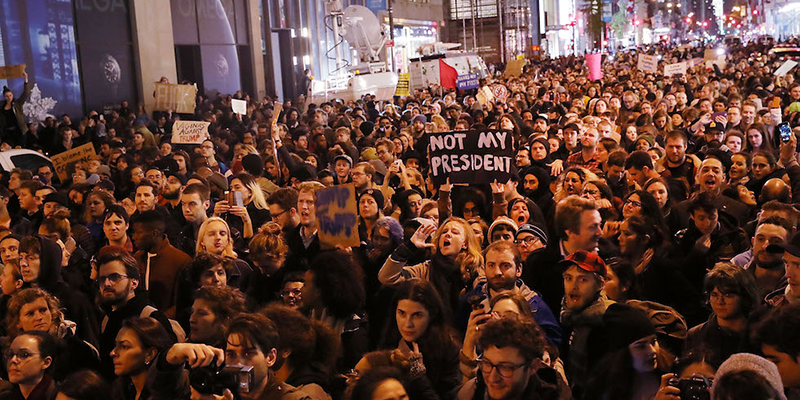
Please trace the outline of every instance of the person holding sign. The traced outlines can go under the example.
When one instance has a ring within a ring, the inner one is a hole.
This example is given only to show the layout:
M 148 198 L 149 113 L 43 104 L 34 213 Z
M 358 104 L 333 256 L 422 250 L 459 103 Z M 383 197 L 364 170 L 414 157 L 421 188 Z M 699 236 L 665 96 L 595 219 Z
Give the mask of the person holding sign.
M 27 73 L 24 69 L 22 73 L 25 80 L 23 92 L 19 98 L 15 99 L 12 91 L 7 87 L 3 86 L 3 99 L 0 103 L 0 136 L 3 142 L 7 143 L 12 147 L 20 146 L 23 142 L 23 137 L 28 131 L 28 129 L 23 112 L 23 105 L 27 100 L 30 95 L 32 86 L 29 81 Z

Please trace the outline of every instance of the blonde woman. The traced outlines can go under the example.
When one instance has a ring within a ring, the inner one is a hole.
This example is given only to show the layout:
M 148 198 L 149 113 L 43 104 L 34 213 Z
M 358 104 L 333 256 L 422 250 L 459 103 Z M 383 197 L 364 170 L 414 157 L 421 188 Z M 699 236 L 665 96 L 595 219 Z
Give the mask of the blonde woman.
M 386 286 L 394 286 L 409 279 L 419 279 L 431 282 L 443 297 L 448 305 L 456 308 L 461 292 L 469 281 L 477 275 L 484 262 L 480 244 L 472 229 L 465 219 L 450 216 L 438 229 L 433 221 L 418 219 L 422 224 L 411 238 L 412 248 L 401 244 L 388 259 L 379 272 L 378 277 L 381 283 Z M 406 265 L 407 260 L 426 249 L 430 249 L 432 254 L 429 260 L 410 266 Z
M 233 259 L 233 269 L 226 275 L 227 285 L 239 288 L 249 277 L 252 271 L 248 263 L 238 258 L 238 254 L 234 250 L 230 227 L 224 220 L 218 217 L 209 217 L 200 227 L 197 235 L 196 254 L 206 252 L 216 256 L 227 257 Z
M 264 194 L 256 179 L 251 175 L 247 173 L 241 173 L 234 176 L 230 183 L 231 198 L 222 200 L 216 203 L 214 209 L 214 216 L 223 217 L 233 229 L 241 233 L 243 238 L 251 238 L 260 226 L 271 219 L 270 215 Z M 241 193 L 242 206 L 238 206 L 231 202 L 236 201 L 236 192 Z

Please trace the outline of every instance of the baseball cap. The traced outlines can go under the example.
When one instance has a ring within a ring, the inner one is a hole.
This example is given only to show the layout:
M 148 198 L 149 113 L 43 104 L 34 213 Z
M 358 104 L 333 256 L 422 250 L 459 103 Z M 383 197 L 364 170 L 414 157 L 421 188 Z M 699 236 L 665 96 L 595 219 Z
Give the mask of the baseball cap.
M 579 250 L 569 255 L 562 261 L 558 264 L 564 270 L 574 265 L 585 271 L 595 273 L 604 278 L 606 274 L 606 265 L 602 258 L 596 253 Z
M 800 233 L 796 233 L 783 243 L 769 244 L 766 249 L 768 253 L 776 254 L 780 254 L 786 252 L 793 255 L 793 256 L 800 257 Z

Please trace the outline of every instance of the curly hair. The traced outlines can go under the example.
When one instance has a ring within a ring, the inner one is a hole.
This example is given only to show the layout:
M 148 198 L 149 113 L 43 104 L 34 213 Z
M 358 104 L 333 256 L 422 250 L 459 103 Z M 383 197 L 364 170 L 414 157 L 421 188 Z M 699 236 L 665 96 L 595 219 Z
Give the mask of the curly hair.
M 267 222 L 259 228 L 258 232 L 251 238 L 249 246 L 251 259 L 257 259 L 266 256 L 275 260 L 280 265 L 282 265 L 288 253 L 288 247 L 282 234 L 280 225 L 275 222 Z
M 52 316 L 51 333 L 54 333 L 64 321 L 64 316 L 61 310 L 61 306 L 60 302 L 57 298 L 46 291 L 38 288 L 28 288 L 18 292 L 9 300 L 6 318 L 6 326 L 9 332 L 10 338 L 22 333 L 22 329 L 20 326 L 20 317 L 21 309 L 24 305 L 32 303 L 40 298 L 45 299 Z
M 279 335 L 282 339 L 280 351 L 292 351 L 287 361 L 293 366 L 297 367 L 319 363 L 333 369 L 341 351 L 341 343 L 339 338 L 332 329 L 320 321 L 309 319 L 297 310 L 275 303 L 261 309 L 260 314 L 264 315 L 275 323 Z
M 483 351 L 493 346 L 499 349 L 509 347 L 516 348 L 524 359 L 528 363 L 543 356 L 547 343 L 544 334 L 534 321 L 530 320 L 514 318 L 499 318 L 501 319 L 491 320 L 484 325 L 478 343 L 478 347 Z
M 194 300 L 203 300 L 208 303 L 218 322 L 225 326 L 236 316 L 247 311 L 246 304 L 246 298 L 239 290 L 228 286 L 205 286 L 199 288 L 194 295 Z
M 355 313 L 362 310 L 366 298 L 362 268 L 350 255 L 342 251 L 331 251 L 321 253 L 312 261 L 309 270 L 313 275 L 313 284 L 319 291 L 322 303 L 332 315 L 338 318 L 349 318 Z

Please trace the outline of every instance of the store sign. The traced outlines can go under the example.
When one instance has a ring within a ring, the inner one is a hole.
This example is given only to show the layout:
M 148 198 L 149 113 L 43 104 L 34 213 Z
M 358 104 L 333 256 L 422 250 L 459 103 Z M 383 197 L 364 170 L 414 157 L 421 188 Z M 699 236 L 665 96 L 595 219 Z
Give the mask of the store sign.
M 365 5 L 367 8 L 376 13 L 380 11 L 385 11 L 387 8 L 386 4 L 386 0 L 366 0 Z
M 471 73 L 467 74 L 463 74 L 458 76 L 457 81 L 457 88 L 460 90 L 465 90 L 474 89 L 479 87 L 479 79 L 480 75 L 477 73 Z

